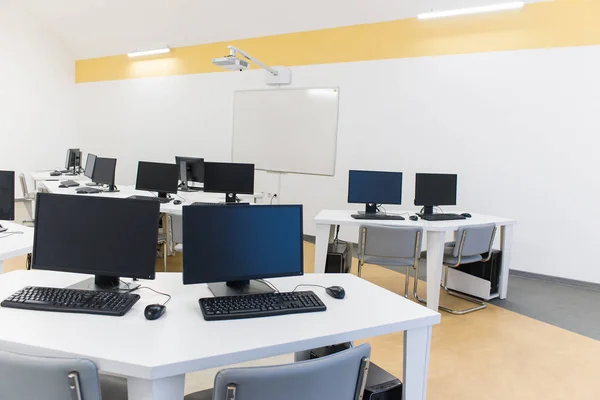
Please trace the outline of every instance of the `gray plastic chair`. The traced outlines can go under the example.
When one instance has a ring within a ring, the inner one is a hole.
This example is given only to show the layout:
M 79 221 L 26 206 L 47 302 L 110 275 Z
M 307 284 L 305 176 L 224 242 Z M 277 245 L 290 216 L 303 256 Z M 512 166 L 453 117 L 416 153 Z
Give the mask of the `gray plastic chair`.
M 109 376 L 99 377 L 96 365 L 89 360 L 30 356 L 0 351 L 0 400 L 27 400 L 31 399 L 58 400 L 127 400 L 127 379 Z
M 370 361 L 370 354 L 371 348 L 369 344 L 364 344 L 326 357 L 279 366 L 238 368 L 221 370 L 215 377 L 214 388 L 186 396 L 184 400 L 296 400 L 323 399 L 358 400 L 364 390 Z
M 23 224 L 34 224 L 34 211 L 33 204 L 36 198 L 35 193 L 29 192 L 27 183 L 25 175 L 22 173 L 19 174 L 19 179 L 23 195 L 23 197 L 16 200 L 18 202 L 22 202 L 26 209 L 30 219 L 28 220 L 24 220 Z
M 487 308 L 485 303 L 473 297 L 448 289 L 447 284 L 448 277 L 447 268 L 456 268 L 461 265 L 482 261 L 486 262 L 490 260 L 492 255 L 492 249 L 497 228 L 494 224 L 485 224 L 487 225 L 465 226 L 458 229 L 455 233 L 456 242 L 446 243 L 444 251 L 443 261 L 444 267 L 444 276 L 442 285 L 444 289 L 448 294 L 468 301 L 476 304 L 478 306 L 464 310 L 454 310 L 440 305 L 439 308 L 452 314 L 461 315 Z M 417 296 L 417 283 L 415 280 L 414 293 L 415 298 L 422 303 L 426 303 L 426 301 L 421 299 Z M 424 252 L 422 257 L 426 258 L 426 252 Z
M 401 227 L 366 225 L 359 226 L 359 245 L 358 276 L 360 277 L 362 272 L 362 268 L 365 263 L 380 265 L 391 269 L 402 268 L 406 268 L 405 293 L 405 297 L 408 298 L 409 292 L 410 268 L 417 268 L 421 252 L 421 246 L 423 233 L 423 229 L 419 227 Z

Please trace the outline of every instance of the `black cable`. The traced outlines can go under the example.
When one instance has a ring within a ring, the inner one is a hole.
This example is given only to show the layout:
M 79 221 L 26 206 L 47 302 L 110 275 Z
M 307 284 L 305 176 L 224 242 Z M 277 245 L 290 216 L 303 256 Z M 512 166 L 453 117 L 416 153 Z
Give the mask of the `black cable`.
M 149 287 L 140 286 L 138 287 L 137 287 L 128 291 L 128 293 L 131 293 L 142 289 L 146 289 L 158 294 L 161 295 L 168 297 L 167 301 L 162 304 L 164 306 L 170 301 L 172 297 L 171 295 L 166 293 L 160 292 Z
M 327 287 L 321 285 L 311 284 L 300 284 L 296 286 L 292 292 L 294 292 L 296 291 L 298 287 L 304 287 L 302 286 L 311 287 L 319 287 L 325 289 L 327 289 Z
M 256 281 L 262 283 L 265 285 L 269 287 L 275 291 L 275 292 L 280 293 L 281 293 L 275 285 L 268 281 L 264 279 L 259 279 Z
M 273 194 L 271 197 L 270 202 L 271 206 L 273 203 L 273 201 L 276 196 L 277 198 L 277 194 Z

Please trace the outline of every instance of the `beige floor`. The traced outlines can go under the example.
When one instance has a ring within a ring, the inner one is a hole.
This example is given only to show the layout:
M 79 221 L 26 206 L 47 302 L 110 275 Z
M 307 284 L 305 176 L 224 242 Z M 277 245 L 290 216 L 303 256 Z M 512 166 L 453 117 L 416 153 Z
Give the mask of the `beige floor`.
M 454 316 L 442 312 L 442 323 L 434 328 L 432 343 L 428 399 L 514 400 L 519 399 L 550 399 L 600 399 L 600 342 L 491 305 L 487 309 L 464 316 Z M 368 339 L 373 349 L 372 360 L 400 377 L 402 373 L 402 333 Z M 387 289 L 400 294 L 403 289 L 403 275 L 377 266 L 368 265 L 364 267 L 363 277 Z M 197 390 L 210 386 L 216 370 L 189 374 L 186 380 L 186 391 Z M 310 273 L 314 267 L 314 245 L 305 243 L 305 270 Z M 262 365 L 291 362 L 293 357 L 288 355 L 255 362 L 249 365 Z M 24 268 L 24 257 L 7 261 L 5 267 L 6 271 Z M 181 271 L 181 256 L 169 258 L 169 271 Z M 425 283 L 421 283 L 419 294 L 425 297 Z M 450 300 L 442 293 L 442 303 L 447 305 Z M 158 261 L 156 270 L 162 270 L 162 264 Z

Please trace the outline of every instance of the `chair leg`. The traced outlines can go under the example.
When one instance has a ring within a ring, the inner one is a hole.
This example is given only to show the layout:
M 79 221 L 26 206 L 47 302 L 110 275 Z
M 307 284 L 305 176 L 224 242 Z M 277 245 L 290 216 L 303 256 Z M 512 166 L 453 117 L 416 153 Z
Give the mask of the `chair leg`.
M 427 304 L 427 301 L 423 299 L 419 298 L 418 294 L 417 293 L 418 287 L 419 267 L 419 261 L 417 261 L 414 267 L 415 271 L 415 275 L 413 289 L 413 295 L 415 299 L 421 303 L 426 304 Z
M 167 258 L 168 244 L 165 240 L 165 242 L 163 245 L 163 258 L 164 272 L 167 272 Z
M 361 277 L 362 273 L 362 268 L 363 264 L 359 258 L 358 263 L 358 277 Z
M 408 299 L 409 297 L 409 287 L 410 275 L 410 271 L 411 267 L 407 265 L 406 269 L 405 284 L 404 297 Z
M 446 292 L 450 295 L 468 301 L 478 305 L 475 307 L 469 308 L 465 310 L 456 310 L 441 306 L 438 307 L 442 310 L 455 315 L 462 315 L 483 309 L 487 307 L 485 303 L 477 299 L 472 297 L 452 290 L 447 288 L 448 272 L 448 267 L 444 265 L 444 272 L 443 287 Z

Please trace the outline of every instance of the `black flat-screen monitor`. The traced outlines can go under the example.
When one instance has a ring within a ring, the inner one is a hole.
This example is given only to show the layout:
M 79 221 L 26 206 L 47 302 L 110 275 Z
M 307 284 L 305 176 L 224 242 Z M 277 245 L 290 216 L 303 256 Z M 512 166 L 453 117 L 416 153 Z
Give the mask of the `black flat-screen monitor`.
M 249 285 L 249 280 L 268 278 L 303 275 L 303 222 L 301 205 L 242 205 L 234 207 L 223 205 L 213 206 L 189 206 L 183 208 L 183 239 L 185 243 L 185 251 L 183 255 L 183 284 L 212 283 L 220 282 L 209 286 L 215 295 L 225 295 L 228 289 L 234 294 L 262 291 L 269 288 L 259 282 L 256 286 Z
M 348 197 L 348 203 L 365 203 L 365 213 L 377 213 L 377 204 L 401 204 L 402 196 L 402 184 L 403 174 L 399 172 L 369 171 L 357 170 L 349 170 Z
M 96 275 L 95 281 L 98 286 L 112 287 L 118 286 L 118 277 L 146 279 L 154 279 L 155 271 L 159 216 L 159 202 L 100 197 L 40 193 L 37 198 L 32 267 L 38 269 Z M 89 288 L 94 289 L 92 282 Z
M 73 169 L 72 173 L 76 172 L 76 167 L 80 166 L 81 158 L 81 153 L 80 149 L 70 149 L 67 151 L 67 155 L 65 163 L 65 168 L 68 172 L 72 169 Z
M 232 203 L 236 201 L 236 194 L 254 194 L 254 174 L 255 168 L 254 164 L 227 163 L 205 162 L 204 165 L 205 170 L 204 181 L 204 192 L 222 193 L 226 193 L 226 202 Z
M 4 220 L 13 221 L 15 218 L 14 212 L 15 210 L 15 171 L 0 171 L 0 220 Z
M 432 214 L 434 206 L 451 205 L 456 205 L 457 199 L 457 174 L 439 174 L 417 173 L 415 181 L 415 199 L 414 204 L 417 206 L 424 206 L 423 214 Z
M 84 172 L 84 176 L 88 177 L 88 178 L 92 179 L 92 173 L 93 175 L 95 161 L 97 157 L 94 154 L 88 153 Z
M 179 178 L 183 185 L 187 188 L 189 182 L 204 183 L 204 158 L 194 158 L 190 157 L 176 156 L 176 163 L 180 168 L 180 174 Z M 185 174 L 183 173 L 181 164 L 185 162 Z
M 172 164 L 148 162 L 140 161 L 138 165 L 136 184 L 136 190 L 141 190 L 157 192 L 159 197 L 167 197 L 167 193 L 177 193 L 178 189 L 179 173 L 179 166 L 176 164 Z
M 103 184 L 108 185 L 108 191 L 115 191 L 116 189 L 114 184 L 115 182 L 115 176 L 117 159 L 109 158 L 97 157 L 95 160 L 94 168 L 92 176 L 92 181 L 99 184 Z

